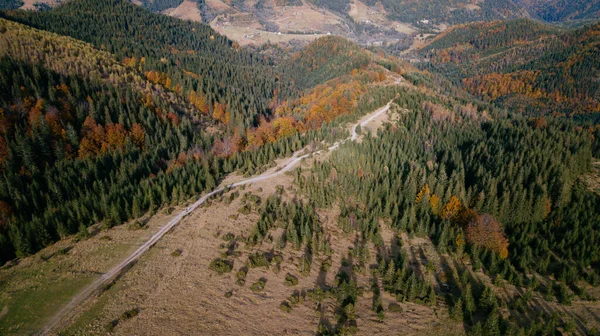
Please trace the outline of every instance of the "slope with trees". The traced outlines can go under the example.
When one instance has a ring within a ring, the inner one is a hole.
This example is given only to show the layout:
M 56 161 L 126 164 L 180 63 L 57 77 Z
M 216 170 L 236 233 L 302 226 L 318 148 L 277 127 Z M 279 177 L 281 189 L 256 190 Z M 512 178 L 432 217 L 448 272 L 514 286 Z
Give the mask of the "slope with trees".
M 422 67 L 440 72 L 479 97 L 528 114 L 537 115 L 555 114 L 575 117 L 582 121 L 589 120 L 595 123 L 599 122 L 600 102 L 600 87 L 596 78 L 600 70 L 595 60 L 600 56 L 598 36 L 599 24 L 590 25 L 573 31 L 563 31 L 528 20 L 518 20 L 505 22 L 479 23 L 455 27 L 444 33 L 422 49 L 421 53 L 429 58 L 430 62 Z

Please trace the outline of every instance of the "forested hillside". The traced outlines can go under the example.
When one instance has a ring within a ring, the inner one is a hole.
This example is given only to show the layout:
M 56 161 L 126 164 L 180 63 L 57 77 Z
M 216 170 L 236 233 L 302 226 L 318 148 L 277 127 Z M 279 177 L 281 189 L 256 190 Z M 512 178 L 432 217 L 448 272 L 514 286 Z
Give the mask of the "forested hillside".
M 353 70 L 358 70 L 367 66 L 370 62 L 371 58 L 367 52 L 361 49 L 358 45 L 340 37 L 324 37 L 316 41 L 292 56 L 280 66 L 282 72 L 287 73 L 295 82 L 298 87 L 305 88 L 309 88 L 327 81 L 349 73 Z
M 120 60 L 126 60 L 131 66 L 139 66 L 149 80 L 162 84 L 169 89 L 184 96 L 195 95 L 201 98 L 199 109 L 213 113 L 215 106 L 224 108 L 230 116 L 226 123 L 234 127 L 246 127 L 256 125 L 260 116 L 268 114 L 269 104 L 278 96 L 286 97 L 293 92 L 289 82 L 279 77 L 264 58 L 239 48 L 226 38 L 217 34 L 209 26 L 151 13 L 137 6 L 122 0 L 101 1 L 97 0 L 73 0 L 46 12 L 15 11 L 2 13 L 6 17 L 42 29 L 73 37 L 91 43 L 96 47 L 111 52 Z
M 2 48 L 2 97 L 0 101 L 3 127 L 0 145 L 4 173 L 1 186 L 2 216 L 2 260 L 29 254 L 66 235 L 85 230 L 88 225 L 103 221 L 107 228 L 170 203 L 175 203 L 214 187 L 224 174 L 237 170 L 243 173 L 255 173 L 278 156 L 287 155 L 316 139 L 340 137 L 344 134 L 329 129 L 336 118 L 364 112 L 373 104 L 365 103 L 370 84 L 385 80 L 384 67 L 368 60 L 374 57 L 347 41 L 334 38 L 319 41 L 308 49 L 314 51 L 316 62 L 312 71 L 298 72 L 284 66 L 276 70 L 269 59 L 239 48 L 207 27 L 150 13 L 126 2 L 116 1 L 109 4 L 94 0 L 75 0 L 47 12 L 1 12 L 4 17 L 85 40 L 91 44 L 2 19 L 0 41 Z M 326 73 L 353 52 L 358 58 L 332 74 Z M 326 81 L 337 76 L 349 76 L 340 87 Z M 310 89 L 317 84 L 327 85 L 328 89 Z M 324 58 L 318 50 L 327 45 L 327 53 Z M 294 82 L 308 91 L 297 91 Z M 305 61 L 299 54 L 292 59 Z M 95 29 L 78 29 L 89 25 Z
M 556 21 L 574 20 L 581 19 L 598 18 L 600 11 L 600 1 L 596 0 L 554 0 L 550 1 L 542 0 L 516 0 L 515 3 L 527 9 L 529 13 L 544 20 L 549 22 Z
M 0 102 L 2 129 L 0 144 L 3 175 L 0 190 L 2 202 L 2 229 L 0 233 L 3 260 L 31 253 L 57 239 L 81 230 L 92 223 L 106 219 L 109 227 L 170 201 L 172 197 L 183 197 L 214 186 L 220 172 L 211 168 L 201 155 L 188 159 L 186 155 L 210 150 L 211 136 L 199 133 L 198 129 L 206 118 L 194 107 L 159 84 L 153 84 L 139 75 L 135 70 L 120 63 L 109 54 L 76 40 L 38 31 L 0 18 L 0 64 L 0 89 L 3 93 Z
M 444 296 L 452 317 L 464 323 L 469 335 L 551 334 L 560 328 L 568 329 L 569 319 L 560 317 L 551 310 L 543 312 L 531 300 L 534 291 L 543 295 L 546 301 L 569 305 L 576 299 L 590 300 L 586 288 L 599 285 L 598 223 L 600 219 L 600 198 L 578 181 L 578 176 L 590 168 L 591 138 L 588 132 L 558 119 L 542 126 L 519 116 L 505 120 L 496 119 L 494 111 L 487 112 L 483 106 L 406 90 L 395 101 L 400 118 L 375 135 L 368 134 L 361 144 L 350 143 L 310 171 L 296 174 L 296 184 L 318 209 L 339 209 L 338 227 L 350 237 L 356 237 L 352 254 L 355 258 L 351 273 L 340 272 L 340 287 L 330 289 L 333 294 L 354 282 L 344 283 L 345 275 L 351 279 L 368 265 L 368 246 L 374 246 L 377 253 L 377 268 L 370 270 L 381 282 L 383 290 L 393 295 L 399 303 L 413 302 L 436 306 L 435 296 L 428 292 L 428 287 L 447 281 L 452 285 Z M 384 226 L 410 237 L 431 239 L 440 253 L 468 260 L 473 272 L 483 271 L 494 283 L 481 282 L 481 277 L 470 275 L 468 270 L 452 275 L 428 262 L 426 271 L 411 276 L 411 263 L 403 253 L 394 258 L 387 254 L 383 236 Z M 382 321 L 393 315 L 392 308 L 386 309 L 375 294 L 372 307 Z M 340 314 L 340 324 L 328 332 L 339 332 L 353 326 L 350 315 Z M 523 289 L 522 295 L 500 295 L 505 282 Z M 348 312 L 348 304 L 357 304 L 355 299 L 341 302 L 341 311 Z M 303 233 L 298 240 L 307 241 Z M 435 281 L 428 276 L 436 272 Z
M 600 26 L 596 24 L 572 31 L 562 31 L 528 20 L 518 20 L 503 22 L 480 23 L 454 27 L 441 35 L 423 49 L 422 54 L 430 58 L 430 62 L 423 67 L 440 72 L 458 83 L 462 83 L 468 91 L 485 99 L 528 114 L 539 115 L 556 114 L 575 117 L 581 120 L 590 120 L 596 123 L 600 120 L 600 88 L 597 78 L 600 71 L 597 60 L 600 56 L 598 33 Z

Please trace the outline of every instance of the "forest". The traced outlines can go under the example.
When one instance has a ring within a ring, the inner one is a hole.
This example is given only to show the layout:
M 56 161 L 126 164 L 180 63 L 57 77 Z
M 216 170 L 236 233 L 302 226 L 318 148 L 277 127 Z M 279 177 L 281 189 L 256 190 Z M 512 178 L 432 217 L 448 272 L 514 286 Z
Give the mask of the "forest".
M 504 282 L 542 293 L 548 299 L 569 305 L 574 297 L 589 301 L 585 288 L 600 284 L 600 251 L 597 242 L 600 232 L 600 195 L 591 191 L 577 178 L 590 168 L 592 139 L 586 130 L 559 119 L 552 119 L 542 124 L 516 115 L 504 120 L 491 121 L 497 112 L 459 100 L 441 101 L 434 96 L 407 90 L 394 100 L 400 118 L 375 135 L 367 133 L 363 143 L 349 143 L 309 171 L 296 173 L 296 184 L 317 208 L 340 207 L 338 226 L 350 235 L 356 234 L 377 247 L 382 245 L 381 224 L 416 237 L 430 237 L 440 252 L 469 258 L 474 271 L 482 270 L 494 279 L 495 287 Z M 527 306 L 528 294 L 503 304 L 528 316 L 527 324 L 501 316 L 498 309 L 501 304 L 488 288 L 466 274 L 456 276 L 457 286 L 447 298 L 451 315 L 465 322 L 472 335 L 509 334 L 548 334 L 566 322 L 557 316 L 541 315 Z M 405 302 L 407 293 L 399 290 L 406 279 L 403 259 L 392 260 L 380 256 L 380 272 L 385 289 L 401 294 L 397 300 Z M 424 287 L 407 296 L 426 301 L 428 281 L 418 278 Z M 400 287 L 384 285 L 395 281 L 399 279 Z M 537 274 L 545 280 L 530 275 Z
M 3 261 L 31 254 L 59 239 L 78 232 L 85 232 L 88 226 L 101 221 L 106 228 L 157 210 L 167 204 L 176 204 L 215 187 L 226 174 L 236 171 L 246 174 L 261 172 L 277 157 L 288 155 L 318 139 L 332 141 L 346 135 L 337 125 L 376 106 L 372 98 L 381 95 L 368 86 L 384 79 L 383 68 L 355 45 L 336 37 L 316 42 L 330 53 L 322 57 L 319 48 L 310 48 L 302 54 L 302 60 L 315 65 L 312 72 L 294 72 L 290 63 L 281 62 L 278 67 L 269 59 L 238 48 L 235 44 L 213 32 L 210 28 L 161 16 L 124 2 L 113 3 L 127 14 L 127 19 L 109 15 L 109 6 L 95 0 L 76 0 L 47 12 L 0 12 L 5 17 L 60 32 L 67 32 L 90 43 L 36 29 L 7 19 L 0 19 L 0 55 L 1 119 L 0 152 L 3 176 L 0 186 L 1 215 L 0 246 Z M 164 26 L 162 30 L 138 31 L 149 36 L 142 45 L 118 30 L 128 27 L 133 34 L 136 20 L 148 20 Z M 351 51 L 356 53 L 357 60 L 348 62 L 335 74 L 346 79 L 329 82 L 325 71 L 347 61 L 342 56 Z M 95 30 L 66 29 L 96 22 L 85 9 L 94 5 L 96 16 L 110 23 Z M 196 29 L 194 34 L 178 34 L 178 30 L 187 28 Z
M 455 27 L 437 37 L 428 45 L 421 50 L 421 54 L 429 58 L 430 62 L 422 64 L 420 68 L 441 73 L 476 96 L 527 115 L 559 115 L 573 118 L 584 123 L 598 124 L 600 120 L 600 102 L 598 98 L 600 87 L 595 77 L 599 70 L 597 60 L 600 56 L 598 45 L 598 23 L 574 30 L 562 30 L 526 19 L 512 21 L 501 21 L 486 23 L 478 23 Z
M 327 36 L 288 56 L 243 48 L 205 25 L 170 18 L 121 0 L 72 0 L 50 11 L 0 10 L 0 263 L 26 257 L 66 237 L 88 237 L 88 227 L 97 224 L 104 230 L 185 203 L 217 187 L 228 174 L 255 175 L 275 166 L 274 160 L 300 150 L 315 151 L 349 136 L 348 124 L 392 101 L 391 117 L 376 132 L 360 129 L 361 142 L 346 141 L 326 159 L 288 173 L 298 194 L 286 199 L 283 187 L 263 201 L 247 193 L 242 200 L 259 212 L 245 243 L 252 248 L 272 238 L 273 230 L 282 230 L 274 245 L 303 252 L 298 262 L 302 276 L 314 268 L 329 269 L 331 261 L 316 265 L 313 256 L 331 256 L 331 247 L 320 211 L 335 213 L 334 224 L 353 244 L 331 284 L 304 291 L 302 300 L 335 302 L 336 321 L 330 326 L 319 322 L 317 334 L 354 334 L 360 328 L 355 306 L 366 288 L 355 280 L 355 273 L 371 274 L 372 310 L 382 322 L 394 306 L 382 307 L 382 293 L 404 302 L 435 307 L 442 297 L 452 319 L 463 322 L 469 335 L 544 335 L 572 327 L 556 313 L 535 311 L 530 304 L 534 292 L 549 302 L 566 305 L 595 299 L 587 290 L 600 285 L 600 197 L 583 179 L 600 157 L 600 105 L 598 94 L 599 24 L 568 31 L 525 19 L 460 25 L 441 34 L 418 52 L 430 61 L 415 67 L 382 53 L 374 54 L 343 38 Z M 405 253 L 387 254 L 382 227 L 393 233 L 394 248 L 401 249 L 404 236 L 429 241 L 438 252 L 455 260 L 459 270 L 440 279 L 416 269 Z M 511 1 L 485 1 L 477 19 L 519 15 Z M 423 1 L 422 15 L 447 15 L 443 6 L 463 3 Z M 402 19 L 408 2 L 383 1 L 391 16 Z M 208 266 L 219 275 L 232 270 L 225 253 Z M 450 16 L 451 23 L 473 19 L 471 10 L 460 5 Z M 492 288 L 513 285 L 521 291 L 510 299 L 498 297 Z M 249 267 L 263 267 L 267 257 L 255 251 L 247 254 Z M 347 11 L 348 1 L 314 2 L 337 12 Z M 156 12 L 179 1 L 145 1 L 143 6 Z M 279 305 L 284 312 L 293 312 L 301 298 L 293 295 Z M 480 282 L 474 273 L 486 275 L 491 283 Z M 285 281 L 296 284 L 299 280 L 291 274 Z M 236 274 L 237 282 L 244 282 L 245 274 Z M 238 213 L 250 213 L 245 204 Z M 265 289 L 259 280 L 252 287 Z

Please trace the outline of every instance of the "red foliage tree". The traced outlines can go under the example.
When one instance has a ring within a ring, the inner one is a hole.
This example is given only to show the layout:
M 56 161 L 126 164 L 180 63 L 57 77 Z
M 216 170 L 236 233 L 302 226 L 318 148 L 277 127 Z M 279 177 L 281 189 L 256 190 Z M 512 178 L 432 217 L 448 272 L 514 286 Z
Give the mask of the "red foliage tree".
M 491 250 L 498 253 L 501 258 L 508 258 L 508 246 L 509 244 L 503 230 L 502 224 L 490 215 L 488 214 L 482 214 L 480 215 L 476 215 L 468 224 L 466 228 L 466 233 L 467 241 L 473 245 Z

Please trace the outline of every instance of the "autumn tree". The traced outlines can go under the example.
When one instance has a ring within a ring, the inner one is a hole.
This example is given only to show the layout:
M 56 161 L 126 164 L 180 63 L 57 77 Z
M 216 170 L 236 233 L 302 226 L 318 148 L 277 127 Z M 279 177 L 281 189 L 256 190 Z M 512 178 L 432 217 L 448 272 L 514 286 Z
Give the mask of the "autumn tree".
M 488 214 L 482 214 L 474 217 L 472 221 L 466 226 L 466 233 L 467 241 L 473 245 L 491 250 L 499 254 L 503 259 L 508 257 L 508 246 L 509 244 L 503 230 L 502 224 L 490 215 Z

